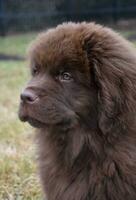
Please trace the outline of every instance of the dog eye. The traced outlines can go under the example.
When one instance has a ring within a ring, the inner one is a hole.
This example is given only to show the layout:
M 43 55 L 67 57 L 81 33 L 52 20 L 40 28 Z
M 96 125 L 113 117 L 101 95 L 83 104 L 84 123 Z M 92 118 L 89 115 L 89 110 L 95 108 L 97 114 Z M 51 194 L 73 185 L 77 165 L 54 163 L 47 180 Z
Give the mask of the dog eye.
M 38 66 L 34 66 L 32 70 L 32 75 L 34 76 L 38 74 L 39 72 Z
M 63 72 L 60 76 L 61 77 L 59 77 L 61 81 L 69 81 L 73 79 L 71 74 L 67 72 Z

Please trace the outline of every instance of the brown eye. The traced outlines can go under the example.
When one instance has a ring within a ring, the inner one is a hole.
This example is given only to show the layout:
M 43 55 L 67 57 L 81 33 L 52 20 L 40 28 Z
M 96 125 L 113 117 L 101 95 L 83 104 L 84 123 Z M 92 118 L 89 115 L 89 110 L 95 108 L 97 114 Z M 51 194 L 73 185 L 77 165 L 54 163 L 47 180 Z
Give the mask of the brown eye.
M 71 74 L 67 72 L 63 72 L 60 76 L 60 80 L 63 81 L 69 81 L 73 79 Z
M 38 74 L 39 72 L 38 66 L 34 66 L 36 67 L 33 67 L 32 72 L 33 77 L 34 76 Z

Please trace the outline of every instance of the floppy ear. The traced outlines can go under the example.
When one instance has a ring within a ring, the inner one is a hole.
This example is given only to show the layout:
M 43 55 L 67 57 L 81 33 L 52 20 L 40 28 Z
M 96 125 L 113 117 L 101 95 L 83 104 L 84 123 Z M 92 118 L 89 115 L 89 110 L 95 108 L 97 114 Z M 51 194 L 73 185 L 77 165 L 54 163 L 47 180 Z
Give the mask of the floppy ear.
M 133 93 L 134 92 L 132 80 L 133 78 L 133 69 L 131 69 L 132 62 L 128 55 L 127 56 L 122 53 L 124 46 L 120 43 L 119 45 L 115 44 L 115 46 L 110 42 L 108 45 L 108 42 L 114 40 L 116 38 L 110 38 L 105 42 L 103 38 L 100 42 L 95 34 L 93 34 L 85 40 L 83 47 L 86 53 L 89 62 L 91 75 L 98 89 L 98 126 L 101 131 L 110 141 L 116 138 L 127 130 L 128 130 L 127 126 L 129 125 L 129 121 L 132 120 L 132 112 L 134 104 Z M 124 49 L 127 49 L 126 45 Z

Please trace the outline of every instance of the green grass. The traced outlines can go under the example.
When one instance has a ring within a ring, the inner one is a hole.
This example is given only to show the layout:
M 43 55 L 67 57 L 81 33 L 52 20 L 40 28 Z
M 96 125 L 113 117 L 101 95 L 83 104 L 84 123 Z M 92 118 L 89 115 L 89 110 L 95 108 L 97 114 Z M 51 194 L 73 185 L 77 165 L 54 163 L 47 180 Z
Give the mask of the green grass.
M 0 37 L 0 53 L 10 54 L 15 55 L 19 55 L 24 56 L 26 51 L 26 47 L 31 40 L 35 38 L 36 34 L 34 33 L 29 34 L 28 32 L 28 34 L 18 35 L 12 35 L 8 37 L 2 38 L 4 37 Z
M 17 115 L 19 100 L 19 94 L 27 80 L 29 75 L 27 67 L 28 63 L 21 61 L 0 61 L 0 115 L 0 166 L 0 200 L 42 200 L 41 194 L 42 194 L 40 187 L 39 178 L 37 174 L 36 155 L 35 142 L 33 141 L 34 135 L 32 128 L 28 125 L 20 122 Z M 0 53 L 9 54 L 24 55 L 28 44 L 37 34 L 25 34 L 21 35 L 9 36 L 4 38 L 0 37 Z M 130 32 L 122 32 L 127 37 L 132 33 Z M 134 43 L 136 44 L 135 40 Z

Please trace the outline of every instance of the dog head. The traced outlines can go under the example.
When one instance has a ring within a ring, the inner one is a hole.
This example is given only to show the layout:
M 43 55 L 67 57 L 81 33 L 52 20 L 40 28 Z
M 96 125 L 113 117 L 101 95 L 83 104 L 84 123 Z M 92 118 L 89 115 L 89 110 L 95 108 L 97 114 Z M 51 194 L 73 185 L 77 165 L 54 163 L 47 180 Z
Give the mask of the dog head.
M 32 76 L 27 86 L 21 95 L 21 100 L 19 112 L 19 116 L 22 121 L 27 121 L 32 125 L 36 127 L 40 127 L 52 125 L 59 125 L 67 127 L 72 127 L 78 124 L 82 125 L 82 124 L 94 129 L 98 128 L 105 134 L 111 131 L 115 133 L 126 129 L 128 117 L 123 115 L 128 113 L 132 109 L 133 93 L 131 86 L 135 75 L 134 64 L 136 64 L 136 60 L 133 49 L 127 41 L 120 36 L 109 29 L 92 23 L 83 23 L 79 24 L 69 23 L 58 26 L 56 29 L 52 29 L 44 33 L 40 34 L 36 40 L 32 44 L 29 50 L 30 68 Z

